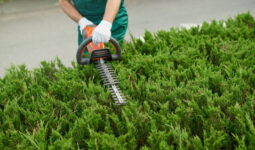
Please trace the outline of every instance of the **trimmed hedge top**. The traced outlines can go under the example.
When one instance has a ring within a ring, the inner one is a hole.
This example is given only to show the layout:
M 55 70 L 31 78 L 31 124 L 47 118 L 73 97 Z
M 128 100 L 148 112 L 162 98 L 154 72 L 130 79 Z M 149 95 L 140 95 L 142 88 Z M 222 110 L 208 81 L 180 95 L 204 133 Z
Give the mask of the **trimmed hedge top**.
M 189 30 L 172 28 L 168 31 L 159 31 L 153 34 L 147 31 L 144 36 L 145 42 L 137 39 L 122 44 L 122 61 L 110 62 L 119 78 L 122 91 L 128 98 L 128 104 L 120 108 L 115 106 L 107 88 L 103 86 L 102 81 L 94 65 L 86 66 L 79 66 L 74 62 L 72 67 L 66 67 L 57 59 L 51 62 L 42 62 L 40 67 L 30 71 L 24 65 L 10 67 L 4 78 L 0 79 L 0 149 L 117 149 L 219 149 L 255 149 L 255 52 L 255 19 L 248 13 L 223 21 L 213 21 L 209 24 L 205 22 L 201 27 L 194 27 Z

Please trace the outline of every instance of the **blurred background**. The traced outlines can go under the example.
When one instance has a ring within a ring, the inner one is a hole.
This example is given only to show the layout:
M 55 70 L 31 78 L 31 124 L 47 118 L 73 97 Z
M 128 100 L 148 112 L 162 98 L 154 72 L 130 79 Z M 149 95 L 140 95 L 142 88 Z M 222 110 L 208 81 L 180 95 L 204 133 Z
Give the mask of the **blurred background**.
M 41 61 L 46 60 L 53 60 L 56 56 L 59 57 L 66 66 L 71 66 L 71 62 L 75 60 L 76 51 L 78 46 L 77 43 L 77 24 L 67 17 L 60 8 L 57 0 L 0 0 L 0 77 L 4 76 L 6 69 L 13 65 L 25 64 L 30 70 L 34 67 L 38 67 Z M 125 0 L 129 16 L 129 25 L 126 40 L 130 40 L 130 34 L 134 35 L 137 39 L 144 34 L 145 28 L 153 32 L 162 29 L 167 30 L 171 27 L 188 27 L 195 24 L 200 24 L 204 21 L 209 21 L 213 19 L 220 20 L 235 16 L 236 14 L 250 11 L 250 13 L 255 17 L 255 0 Z

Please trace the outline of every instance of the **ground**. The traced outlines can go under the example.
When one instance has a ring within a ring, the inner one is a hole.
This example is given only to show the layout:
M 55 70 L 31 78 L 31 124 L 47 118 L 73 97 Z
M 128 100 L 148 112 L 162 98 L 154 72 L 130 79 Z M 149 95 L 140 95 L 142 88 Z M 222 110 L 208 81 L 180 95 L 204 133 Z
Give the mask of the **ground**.
M 43 1 L 35 0 L 23 0 L 6 3 L 0 7 L 0 77 L 4 76 L 6 68 L 9 68 L 12 64 L 16 65 L 25 63 L 29 69 L 39 66 L 39 65 L 42 60 L 51 60 L 58 56 L 66 66 L 70 66 L 72 61 L 74 61 L 77 47 L 77 25 L 64 14 L 55 0 L 47 0 Z M 218 20 L 227 18 L 230 16 L 234 16 L 239 13 L 250 11 L 253 16 L 255 16 L 255 0 L 191 0 L 157 0 L 156 2 L 152 0 L 127 0 L 126 4 L 129 15 L 129 26 L 126 40 L 130 39 L 129 33 L 133 34 L 136 37 L 142 36 L 145 29 L 152 31 L 156 31 L 160 29 L 168 30 L 171 27 L 177 27 L 183 24 L 197 24 L 214 19 Z

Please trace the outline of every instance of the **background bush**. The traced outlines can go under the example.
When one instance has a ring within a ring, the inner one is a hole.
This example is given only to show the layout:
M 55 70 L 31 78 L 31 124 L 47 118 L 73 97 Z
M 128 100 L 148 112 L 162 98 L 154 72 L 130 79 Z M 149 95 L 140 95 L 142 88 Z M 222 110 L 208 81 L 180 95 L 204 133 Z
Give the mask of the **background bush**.
M 66 67 L 57 59 L 51 62 L 42 62 L 40 67 L 31 71 L 27 69 L 25 65 L 14 66 L 9 69 L 4 78 L 0 79 L 0 149 L 145 149 L 255 149 L 255 115 L 254 111 L 255 97 L 255 19 L 248 13 L 223 21 L 213 21 L 209 24 L 205 22 L 201 27 L 194 27 L 189 30 L 172 28 L 168 31 L 159 31 L 155 33 L 146 32 L 144 36 L 145 42 L 135 39 L 122 45 L 122 61 L 111 62 L 121 82 L 120 87 L 128 98 L 128 104 L 120 108 L 115 106 L 107 88 L 103 86 L 102 81 L 94 65 L 86 66 L 78 66 L 75 62 L 72 67 Z

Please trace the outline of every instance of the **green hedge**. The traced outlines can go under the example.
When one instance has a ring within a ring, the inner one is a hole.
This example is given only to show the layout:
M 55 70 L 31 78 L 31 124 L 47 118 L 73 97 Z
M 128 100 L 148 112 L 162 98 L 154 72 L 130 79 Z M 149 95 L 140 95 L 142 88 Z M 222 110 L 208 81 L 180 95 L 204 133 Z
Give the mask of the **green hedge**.
M 255 149 L 255 52 L 255 19 L 247 12 L 225 21 L 213 21 L 209 24 L 205 22 L 201 27 L 194 27 L 189 30 L 172 28 L 168 31 L 159 31 L 155 33 L 146 32 L 144 37 L 145 42 L 135 39 L 122 45 L 123 53 L 121 61 L 111 62 L 120 81 L 120 87 L 128 99 L 128 104 L 120 108 L 115 106 L 107 88 L 103 86 L 102 81 L 94 65 L 86 66 L 79 66 L 74 62 L 72 67 L 66 67 L 57 59 L 51 62 L 42 62 L 40 67 L 30 71 L 23 65 L 11 67 L 0 81 L 0 149 L 123 149 L 220 149 Z

